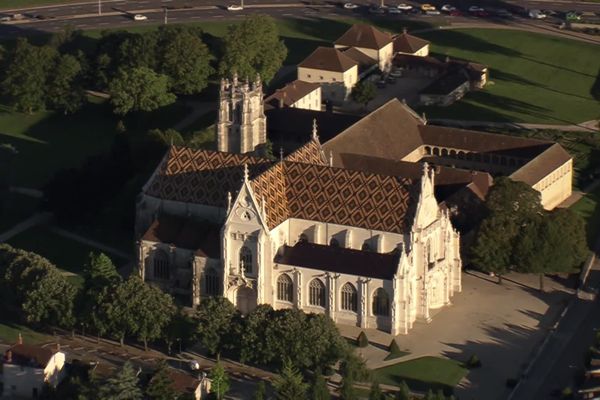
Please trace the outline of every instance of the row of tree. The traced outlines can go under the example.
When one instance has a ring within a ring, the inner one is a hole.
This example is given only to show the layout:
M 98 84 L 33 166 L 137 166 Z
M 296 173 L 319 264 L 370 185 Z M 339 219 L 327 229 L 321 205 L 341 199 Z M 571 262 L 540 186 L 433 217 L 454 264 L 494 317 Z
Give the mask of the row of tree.
M 470 261 L 479 269 L 496 274 L 501 282 L 502 276 L 511 270 L 528 273 L 536 273 L 540 275 L 540 289 L 543 290 L 543 274 L 562 273 L 570 273 L 580 268 L 588 253 L 584 219 L 569 209 L 560 209 L 550 212 L 545 211 L 541 206 L 540 193 L 523 182 L 517 182 L 505 177 L 496 179 L 485 201 L 486 214 L 477 229 L 475 240 L 470 252 Z
M 210 50 L 203 40 L 203 32 L 198 28 L 179 26 L 163 26 L 156 30 L 143 33 L 115 32 L 104 32 L 94 47 L 86 45 L 81 32 L 68 29 L 52 37 L 47 44 L 39 46 L 31 44 L 24 38 L 18 39 L 15 46 L 7 51 L 0 69 L 0 85 L 11 106 L 20 111 L 30 113 L 48 108 L 71 113 L 79 109 L 85 100 L 84 89 L 92 89 L 109 93 L 115 113 L 122 115 L 139 111 L 151 111 L 174 102 L 177 96 L 197 94 L 206 88 L 210 77 L 217 69 L 221 76 L 229 76 L 236 72 L 242 77 L 254 78 L 259 73 L 267 83 L 281 66 L 287 54 L 287 49 L 279 37 L 277 27 L 271 18 L 264 16 L 251 16 L 241 23 L 230 26 L 227 33 L 218 46 Z M 220 55 L 220 63 L 214 68 L 211 64 L 215 53 Z

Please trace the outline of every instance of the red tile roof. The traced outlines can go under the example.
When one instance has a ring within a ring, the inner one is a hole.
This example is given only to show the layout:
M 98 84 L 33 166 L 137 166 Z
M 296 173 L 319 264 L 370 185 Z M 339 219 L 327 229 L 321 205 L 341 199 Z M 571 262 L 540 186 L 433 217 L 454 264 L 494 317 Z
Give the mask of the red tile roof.
M 370 25 L 364 24 L 355 24 L 333 43 L 336 45 L 352 47 L 357 47 L 373 49 L 377 50 L 381 49 L 392 42 L 392 37 L 387 33 L 381 31 Z
M 279 108 L 282 106 L 291 106 L 298 101 L 314 91 L 319 89 L 320 85 L 317 83 L 306 82 L 298 80 L 289 83 L 282 88 L 277 90 L 265 99 L 265 105 L 269 105 L 275 108 Z
M 297 66 L 300 67 L 337 72 L 345 72 L 358 65 L 356 61 L 334 48 L 323 47 L 319 47 Z
M 40 346 L 25 344 L 17 344 L 10 347 L 5 353 L 4 362 L 18 365 L 27 366 L 38 368 L 45 368 L 48 363 L 54 354 L 52 350 Z
M 430 42 L 426 40 L 420 38 L 407 33 L 403 33 L 398 35 L 393 39 L 394 43 L 394 52 L 409 53 L 414 53 L 420 50 L 424 47 L 430 44 Z

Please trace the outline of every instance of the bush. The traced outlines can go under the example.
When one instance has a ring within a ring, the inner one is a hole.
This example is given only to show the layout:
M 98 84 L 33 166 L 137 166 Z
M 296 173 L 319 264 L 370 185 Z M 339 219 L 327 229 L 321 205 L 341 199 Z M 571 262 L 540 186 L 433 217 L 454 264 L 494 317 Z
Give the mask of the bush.
M 391 354 L 396 354 L 401 352 L 401 351 L 395 339 L 391 339 L 393 340 L 391 341 L 388 349 Z
M 370 344 L 369 343 L 367 336 L 364 331 L 361 331 L 357 339 L 357 345 L 362 348 L 366 347 Z
M 479 359 L 477 355 L 473 355 L 468 359 L 466 367 L 470 369 L 474 368 L 478 368 L 482 366 L 481 360 Z

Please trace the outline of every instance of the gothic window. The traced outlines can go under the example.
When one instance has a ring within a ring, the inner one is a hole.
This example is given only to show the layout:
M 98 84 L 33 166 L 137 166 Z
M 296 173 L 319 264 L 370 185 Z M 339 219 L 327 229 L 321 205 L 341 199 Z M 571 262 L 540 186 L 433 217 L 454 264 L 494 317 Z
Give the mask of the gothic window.
M 350 283 L 346 283 L 342 288 L 341 293 L 341 306 L 342 310 L 357 312 L 358 301 L 357 291 L 355 287 Z
M 239 257 L 240 263 L 240 267 L 244 269 L 244 273 L 249 274 L 253 273 L 253 264 L 252 253 L 251 251 L 248 247 L 244 246 L 240 249 Z
M 157 250 L 154 256 L 153 262 L 153 266 L 154 278 L 158 279 L 167 280 L 170 278 L 169 265 L 169 259 L 168 254 L 161 250 Z
M 219 276 L 217 272 L 214 268 L 208 268 L 205 273 L 205 294 L 211 296 L 215 296 L 219 294 Z
M 307 235 L 303 233 L 304 234 L 300 234 L 298 241 L 298 242 L 303 243 L 308 243 L 308 237 Z
M 278 277 L 277 284 L 277 299 L 282 301 L 293 302 L 293 283 L 290 277 L 286 274 L 282 274 Z
M 325 287 L 323 283 L 318 279 L 313 279 L 309 285 L 309 304 L 315 306 L 325 307 Z
M 374 315 L 381 316 L 389 316 L 389 297 L 387 293 L 383 288 L 380 288 L 375 291 L 373 298 L 372 309 Z
M 332 247 L 340 247 L 338 240 L 334 238 L 331 238 L 329 245 Z

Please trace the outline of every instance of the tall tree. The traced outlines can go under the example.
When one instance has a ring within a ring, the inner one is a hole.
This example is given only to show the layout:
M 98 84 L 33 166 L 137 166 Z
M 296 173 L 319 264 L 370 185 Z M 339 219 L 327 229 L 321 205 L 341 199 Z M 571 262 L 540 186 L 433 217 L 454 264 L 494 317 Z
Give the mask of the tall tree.
M 385 400 L 385 397 L 382 392 L 379 384 L 377 381 L 373 381 L 370 389 L 369 396 L 369 400 Z
M 156 32 L 151 32 L 141 33 L 131 33 L 125 37 L 118 47 L 116 54 L 119 68 L 129 69 L 146 68 L 156 70 L 158 45 Z
M 160 107 L 168 105 L 174 102 L 177 97 L 169 91 L 168 78 L 164 75 L 158 74 L 146 67 L 142 67 L 131 69 L 121 69 L 117 75 L 109 84 L 109 91 L 111 95 L 111 103 L 113 104 L 115 113 L 123 115 L 133 112 L 140 111 L 152 111 Z
M 374 99 L 377 91 L 375 86 L 372 82 L 364 80 L 360 82 L 355 85 L 351 93 L 351 96 L 354 101 L 366 107 L 370 101 Z
M 282 65 L 287 55 L 287 49 L 279 37 L 277 27 L 273 19 L 267 16 L 259 15 L 246 18 L 242 23 L 230 26 L 224 40 L 223 56 L 219 66 L 219 73 L 223 76 L 230 76 L 236 73 L 242 78 L 253 79 L 258 73 L 265 82 L 269 82 Z
M 47 96 L 50 107 L 61 110 L 66 114 L 75 112 L 82 106 L 85 96 L 82 84 L 82 68 L 76 57 L 68 54 L 57 57 L 53 73 L 48 82 L 48 87 Z
M 105 383 L 100 386 L 98 391 L 99 397 L 104 400 L 141 400 L 143 396 L 142 392 L 138 385 L 138 379 L 137 374 L 132 365 L 128 362 L 126 362 L 117 374 L 108 378 Z
M 233 304 L 227 299 L 223 297 L 210 297 L 201 301 L 196 310 L 196 331 L 199 341 L 207 350 L 211 354 L 216 354 L 225 348 L 228 340 L 228 336 L 231 332 L 232 323 L 234 319 L 239 313 Z
M 19 38 L 13 51 L 9 56 L 9 60 L 1 86 L 5 96 L 7 96 L 9 102 L 16 110 L 31 113 L 38 110 L 44 109 L 46 101 L 46 84 L 53 62 L 57 55 L 56 50 L 48 46 L 41 47 L 32 45 L 25 38 Z
M 310 398 L 313 400 L 331 400 L 331 395 L 327 385 L 326 381 L 319 367 L 315 373 L 312 385 L 310 389 Z
M 152 400 L 178 400 L 179 395 L 173 388 L 171 379 L 168 372 L 168 367 L 163 360 L 159 365 L 146 390 L 146 395 Z
M 213 393 L 217 400 L 222 400 L 227 392 L 229 391 L 230 384 L 229 383 L 229 379 L 221 362 L 218 357 L 215 366 L 211 370 L 209 377 L 211 380 L 211 387 L 210 392 Z
M 298 369 L 294 367 L 289 359 L 283 362 L 283 367 L 279 375 L 274 378 L 273 382 L 273 386 L 277 400 L 305 400 L 308 388 L 308 384 L 305 383 L 301 374 Z
M 213 71 L 210 65 L 211 57 L 208 47 L 204 43 L 199 36 L 200 32 L 185 27 L 169 25 L 159 28 L 158 37 L 159 48 L 158 71 L 168 77 L 173 91 L 178 94 L 190 95 L 199 93 L 208 85 L 208 77 Z

